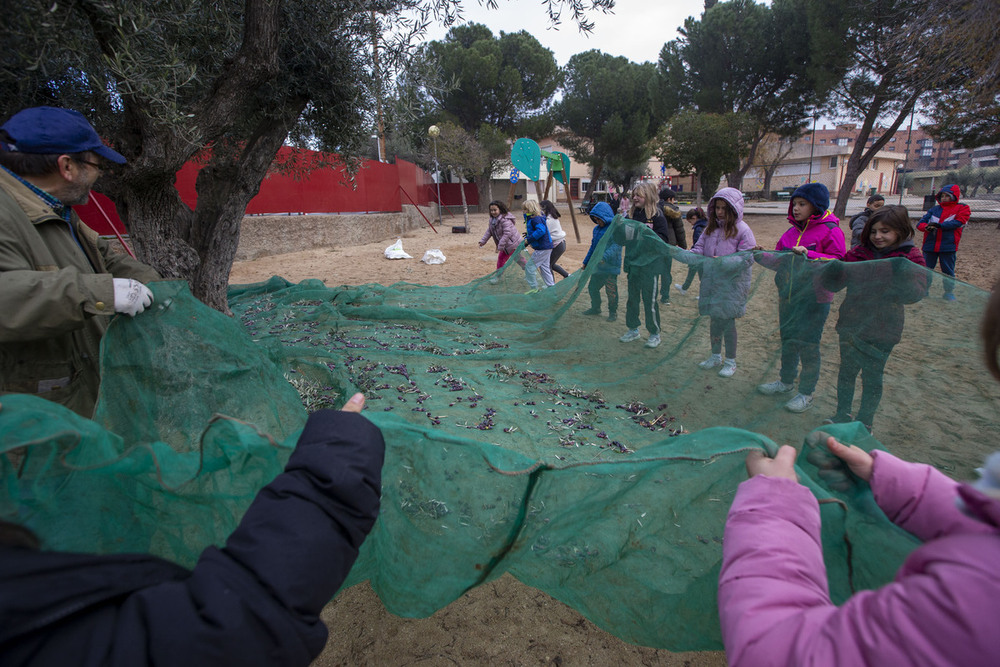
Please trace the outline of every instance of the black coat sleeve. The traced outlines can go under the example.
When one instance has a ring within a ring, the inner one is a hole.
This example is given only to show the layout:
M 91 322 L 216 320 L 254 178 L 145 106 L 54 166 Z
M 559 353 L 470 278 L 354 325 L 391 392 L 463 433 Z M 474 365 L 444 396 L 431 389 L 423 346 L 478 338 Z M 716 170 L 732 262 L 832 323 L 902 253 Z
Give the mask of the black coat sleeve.
M 311 415 L 283 473 L 261 490 L 223 548 L 207 548 L 188 579 L 166 583 L 137 592 L 123 603 L 114 637 L 112 664 L 159 664 L 191 666 L 206 664 L 275 665 L 308 665 L 323 649 L 328 634 L 318 615 L 345 580 L 363 542 L 378 516 L 385 442 L 378 428 L 359 414 L 336 411 L 322 411 Z

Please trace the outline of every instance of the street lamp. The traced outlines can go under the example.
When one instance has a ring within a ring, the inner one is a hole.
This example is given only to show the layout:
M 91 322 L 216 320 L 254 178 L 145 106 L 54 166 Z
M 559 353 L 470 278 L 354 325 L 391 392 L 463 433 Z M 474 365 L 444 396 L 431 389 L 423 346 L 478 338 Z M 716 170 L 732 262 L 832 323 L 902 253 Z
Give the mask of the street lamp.
M 434 155 L 435 177 L 437 188 L 437 204 L 439 221 L 439 225 L 442 225 L 441 206 L 440 183 L 440 172 L 438 162 L 437 149 L 436 140 L 440 133 L 440 128 L 435 125 L 431 125 L 428 129 L 428 134 L 432 139 L 434 146 Z
M 813 126 L 811 140 L 811 146 L 809 166 L 809 174 L 807 182 L 811 182 L 812 171 L 813 165 L 813 159 L 816 141 L 816 123 L 818 118 L 818 114 L 813 114 Z

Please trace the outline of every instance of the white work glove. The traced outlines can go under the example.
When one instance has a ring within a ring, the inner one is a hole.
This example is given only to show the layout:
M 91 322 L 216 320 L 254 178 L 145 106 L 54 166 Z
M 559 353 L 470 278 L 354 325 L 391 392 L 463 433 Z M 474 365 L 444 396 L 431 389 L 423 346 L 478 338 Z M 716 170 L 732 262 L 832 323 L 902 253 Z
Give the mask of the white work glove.
M 114 306 L 115 312 L 126 314 L 132 317 L 144 311 L 153 302 L 153 293 L 142 283 L 133 279 L 113 278 L 114 288 Z

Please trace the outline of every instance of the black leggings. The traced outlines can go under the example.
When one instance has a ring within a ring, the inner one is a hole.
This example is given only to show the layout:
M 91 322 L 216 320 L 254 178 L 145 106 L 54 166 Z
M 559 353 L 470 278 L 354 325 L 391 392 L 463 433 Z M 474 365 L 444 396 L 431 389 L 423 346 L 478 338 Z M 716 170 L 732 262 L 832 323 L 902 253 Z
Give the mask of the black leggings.
M 562 267 L 557 264 L 557 260 L 566 252 L 566 245 L 565 240 L 563 240 L 553 247 L 550 257 L 550 269 L 553 274 L 557 273 L 564 278 L 568 277 L 569 273 Z
M 712 317 L 710 321 L 710 335 L 711 349 L 713 354 L 718 354 L 722 352 L 723 339 L 725 343 L 726 357 L 730 359 L 736 359 L 737 339 L 737 332 L 734 318 L 720 318 Z

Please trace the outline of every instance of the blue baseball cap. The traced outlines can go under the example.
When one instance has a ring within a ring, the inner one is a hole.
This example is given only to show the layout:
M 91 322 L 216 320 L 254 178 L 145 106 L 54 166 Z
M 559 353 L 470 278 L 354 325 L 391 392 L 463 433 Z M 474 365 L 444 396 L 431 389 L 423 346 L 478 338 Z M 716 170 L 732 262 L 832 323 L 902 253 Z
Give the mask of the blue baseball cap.
M 91 151 L 112 162 L 122 164 L 126 163 L 126 158 L 105 145 L 94 129 L 82 114 L 74 110 L 45 106 L 26 108 L 12 116 L 0 129 L 6 131 L 12 141 L 4 145 L 8 151 L 35 154 L 54 154 L 77 153 Z

